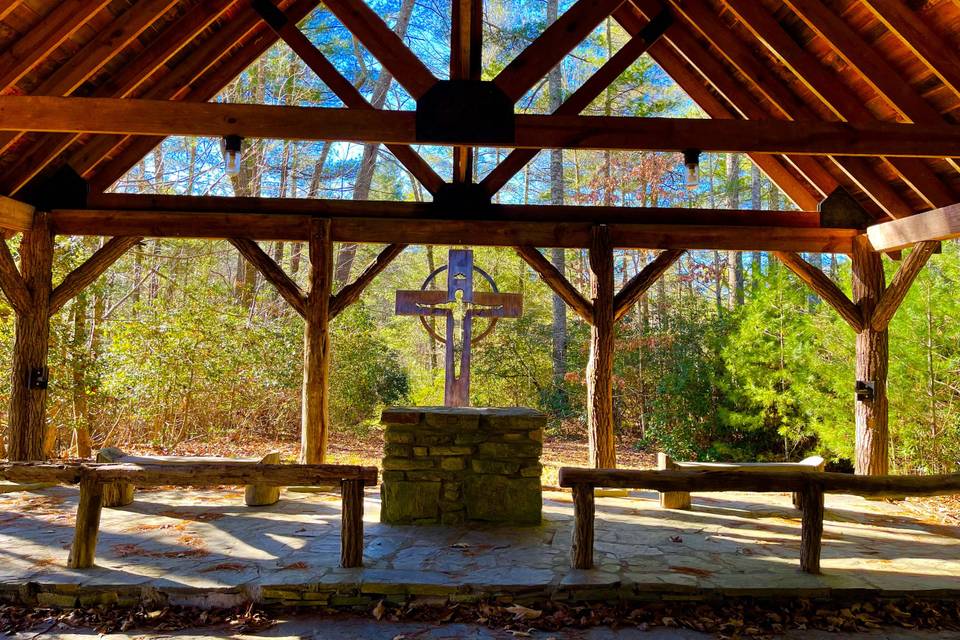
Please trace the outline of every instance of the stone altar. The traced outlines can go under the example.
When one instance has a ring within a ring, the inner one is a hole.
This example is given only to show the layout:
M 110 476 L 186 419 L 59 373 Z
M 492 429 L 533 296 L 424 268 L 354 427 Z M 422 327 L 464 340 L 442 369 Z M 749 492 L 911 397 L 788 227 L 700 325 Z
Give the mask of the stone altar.
M 542 506 L 540 457 L 546 416 L 534 410 L 519 408 L 418 407 L 386 409 L 381 416 L 385 437 L 381 493 L 382 499 L 381 522 L 395 524 L 458 524 L 473 521 L 519 524 L 540 524 Z

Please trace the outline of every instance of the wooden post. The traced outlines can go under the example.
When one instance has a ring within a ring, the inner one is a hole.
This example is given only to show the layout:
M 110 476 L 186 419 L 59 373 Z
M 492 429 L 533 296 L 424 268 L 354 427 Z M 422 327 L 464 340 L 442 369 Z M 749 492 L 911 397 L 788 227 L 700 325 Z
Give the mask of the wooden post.
M 363 480 L 345 480 L 341 481 L 342 503 L 341 534 L 341 567 L 348 568 L 362 566 L 364 541 L 363 536 L 364 484 Z
M 88 568 L 94 565 L 96 547 L 102 507 L 102 485 L 98 482 L 94 472 L 86 471 L 82 477 L 80 484 L 80 498 L 76 516 L 75 533 L 68 560 L 68 567 L 76 569 Z
M 587 393 L 588 439 L 590 464 L 596 468 L 616 468 L 613 410 L 613 390 L 612 386 L 614 345 L 614 274 L 613 253 L 609 230 L 606 225 L 598 225 L 591 228 L 591 244 L 589 252 L 589 259 L 591 274 L 591 292 L 593 299 L 593 322 L 591 326 L 591 338 L 589 360 L 587 368 Z
M 268 506 L 277 503 L 279 500 L 281 488 L 278 486 L 262 484 L 250 484 L 245 487 L 245 502 L 247 506 Z M 280 452 L 272 452 L 265 455 L 260 461 L 261 464 L 280 464 Z
M 660 508 L 670 509 L 687 510 L 691 509 L 691 497 L 689 492 L 660 492 Z M 672 470 L 678 468 L 670 456 L 662 452 L 658 452 L 657 469 L 662 470 Z
M 824 509 L 824 494 L 822 488 L 811 482 L 800 493 L 802 497 L 801 501 L 803 505 L 800 558 L 801 569 L 807 573 L 820 574 L 820 562 Z
M 319 464 L 324 462 L 327 444 L 329 417 L 328 383 L 330 342 L 329 333 L 329 309 L 333 267 L 330 219 L 311 219 L 309 244 L 310 266 L 310 288 L 305 304 L 304 355 L 304 377 L 302 395 L 302 417 L 300 461 L 309 464 Z
M 593 565 L 594 527 L 595 513 L 594 486 L 587 484 L 577 484 L 572 487 L 574 510 L 574 528 L 572 536 L 571 557 L 572 567 L 576 569 L 591 569 Z
M 135 491 L 135 485 L 129 482 L 119 480 L 102 484 L 102 506 L 107 507 L 119 507 L 129 505 L 134 501 Z M 96 457 L 96 462 L 101 463 L 110 463 L 117 462 L 127 455 L 121 450 L 114 447 L 107 447 L 98 451 Z
M 32 229 L 24 231 L 20 247 L 21 274 L 29 296 L 28 306 L 16 314 L 9 413 L 9 460 L 14 461 L 33 461 L 45 459 L 44 440 L 46 424 L 47 369 L 50 306 L 49 301 L 52 288 L 52 265 L 54 241 L 47 212 L 36 212 Z
M 856 381 L 873 384 L 872 399 L 860 398 L 855 399 L 855 419 L 856 425 L 855 466 L 857 474 L 870 475 L 886 475 L 888 471 L 888 403 L 886 390 L 888 366 L 888 330 L 875 330 L 870 321 L 865 321 L 863 330 L 856 336 Z M 854 241 L 852 257 L 852 287 L 853 301 L 860 306 L 864 318 L 869 320 L 885 288 L 884 272 L 880 254 L 872 250 L 865 237 L 859 237 Z

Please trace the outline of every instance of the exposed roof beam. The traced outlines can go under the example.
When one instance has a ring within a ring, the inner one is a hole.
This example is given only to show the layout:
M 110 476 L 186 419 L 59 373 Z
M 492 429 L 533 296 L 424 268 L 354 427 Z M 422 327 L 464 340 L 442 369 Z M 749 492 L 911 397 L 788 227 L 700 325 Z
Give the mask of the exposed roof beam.
M 55 4 L 46 16 L 6 50 L 0 57 L 0 91 L 8 89 L 21 79 L 108 4 L 111 0 L 66 0 L 66 2 Z
M 593 221 L 567 222 L 547 219 L 505 222 L 504 218 L 468 220 L 431 216 L 400 219 L 393 217 L 338 217 L 332 219 L 332 239 L 347 242 L 497 246 L 589 247 Z M 102 209 L 56 210 L 51 213 L 51 222 L 56 233 L 68 235 L 133 235 L 149 237 L 226 238 L 238 236 L 262 240 L 305 241 L 309 236 L 309 219 L 324 216 L 319 210 L 315 215 L 271 213 L 246 213 L 232 207 L 228 212 L 106 210 Z M 858 232 L 854 230 L 799 227 L 657 224 L 619 222 L 608 225 L 615 246 L 620 248 L 741 250 L 845 253 L 852 250 L 852 243 Z M 375 203 L 356 203 L 369 206 Z
M 234 78 L 272 46 L 280 38 L 263 24 L 260 18 L 244 0 L 239 7 L 243 12 L 234 16 L 219 30 L 193 51 L 187 62 L 178 65 L 161 79 L 144 97 L 188 100 L 201 102 L 209 100 L 216 95 Z M 102 191 L 114 183 L 154 147 L 162 141 L 162 137 L 137 138 L 118 151 L 125 139 L 111 136 L 102 136 L 87 144 L 70 157 L 69 164 L 79 173 L 89 178 L 91 189 Z M 319 0 L 292 0 L 282 8 L 290 21 L 298 22 L 319 4 Z
M 625 0 L 578 0 L 575 4 L 568 9 L 503 69 L 493 81 L 513 102 L 517 101 L 531 89 Z
M 621 48 L 592 75 L 553 112 L 557 115 L 577 115 L 599 96 L 606 88 L 643 54 L 662 33 L 663 27 L 668 24 L 669 16 L 656 22 L 651 22 Z M 526 149 L 513 151 L 480 182 L 488 194 L 493 195 L 498 191 L 530 161 L 537 155 L 539 149 Z
M 789 68 L 800 81 L 840 118 L 852 122 L 865 123 L 876 119 L 859 98 L 844 85 L 843 81 L 798 44 L 763 6 L 751 0 L 723 0 L 726 4 L 749 30 L 779 59 Z M 924 164 L 915 160 L 902 160 L 893 158 L 890 162 L 912 187 L 934 206 L 942 206 L 946 201 L 955 199 L 949 188 Z M 837 163 L 869 194 L 877 195 L 889 188 L 884 181 L 876 181 L 859 167 L 851 167 L 841 160 Z M 889 202 L 885 205 L 878 201 L 892 217 L 901 217 L 912 213 L 912 209 L 901 210 L 898 202 L 895 209 L 891 209 Z
M 377 111 L 354 85 L 347 80 L 309 39 L 269 0 L 258 0 L 254 6 L 274 32 L 286 43 L 348 108 L 371 111 Z M 397 159 L 431 194 L 436 194 L 445 182 L 418 153 L 408 146 L 400 145 L 386 145 Z
M 15 231 L 24 231 L 32 228 L 35 208 L 31 205 L 6 197 L 0 195 L 0 229 Z
M 862 0 L 894 34 L 900 37 L 937 76 L 960 97 L 960 54 L 951 46 L 907 5 L 901 0 Z
M 384 22 L 363 0 L 326 0 L 325 5 L 373 55 L 415 99 L 419 99 L 437 80 L 422 62 Z
M 960 203 L 921 213 L 901 219 L 873 225 L 867 228 L 867 236 L 874 250 L 883 252 L 894 251 L 912 246 L 918 242 L 943 240 L 960 237 Z
M 31 93 L 39 95 L 56 96 L 65 96 L 70 94 L 124 49 L 155 21 L 172 7 L 177 4 L 178 0 L 146 0 L 128 8 L 121 16 L 104 27 L 84 46 L 65 63 L 38 85 Z M 6 132 L 0 135 L 0 154 L 8 149 L 21 135 L 17 132 Z
M 108 80 L 93 91 L 90 97 L 129 97 L 146 81 L 195 37 L 223 14 L 235 2 L 244 0 L 214 0 L 198 4 L 164 29 L 162 33 L 130 63 L 117 70 Z M 0 192 L 15 194 L 54 160 L 62 152 L 79 138 L 80 134 L 52 134 L 44 137 L 18 152 L 19 160 L 16 167 L 0 181 Z
M 4 19 L 20 6 L 24 0 L 2 0 L 0 3 L 0 20 Z
M 661 38 L 649 47 L 649 54 L 710 117 L 720 119 L 756 118 L 761 119 L 769 117 L 755 102 L 755 98 L 722 69 L 712 78 L 708 73 L 711 65 L 720 66 L 697 42 L 684 51 L 685 61 L 666 38 Z M 810 210 L 815 209 L 818 202 L 836 188 L 837 182 L 821 166 L 814 157 L 798 157 L 790 160 L 804 178 L 799 180 L 788 167 L 786 160 L 767 155 L 751 154 L 750 158 L 799 208 Z M 633 3 L 626 3 L 614 13 L 615 19 L 636 38 L 647 23 Z M 716 86 L 721 98 L 714 95 L 708 87 L 708 83 Z M 809 181 L 810 188 L 803 180 Z
M 482 43 L 483 21 L 483 0 L 453 0 L 451 9 L 450 80 L 466 80 L 479 81 L 482 77 Z M 475 161 L 473 147 L 465 146 L 458 146 L 453 148 L 453 170 L 452 174 L 454 183 L 468 183 L 472 181 Z
M 517 115 L 514 143 L 491 141 L 483 145 L 523 148 L 549 148 L 679 150 L 693 148 L 713 152 L 740 152 L 945 157 L 960 154 L 960 126 L 908 124 L 880 122 L 859 123 L 611 117 L 597 116 Z M 109 133 L 140 135 L 179 135 L 220 136 L 234 134 L 250 137 L 311 140 L 335 140 L 405 144 L 438 143 L 416 137 L 415 113 L 404 111 L 368 111 L 287 106 L 27 96 L 1 96 L 0 101 L 0 130 Z

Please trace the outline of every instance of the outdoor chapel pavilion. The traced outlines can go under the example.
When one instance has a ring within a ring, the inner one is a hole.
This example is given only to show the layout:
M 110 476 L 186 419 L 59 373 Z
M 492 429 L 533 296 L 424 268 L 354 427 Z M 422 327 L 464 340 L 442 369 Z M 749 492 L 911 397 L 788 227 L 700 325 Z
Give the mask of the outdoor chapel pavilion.
M 578 515 L 573 566 L 591 567 L 594 487 L 628 487 L 680 492 L 705 488 L 795 491 L 804 509 L 803 569 L 817 572 L 824 492 L 901 495 L 957 492 L 958 476 L 884 479 L 888 472 L 888 326 L 919 272 L 943 240 L 960 236 L 960 2 L 949 0 L 577 0 L 492 79 L 481 74 L 483 0 L 452 0 L 449 74 L 435 75 L 363 0 L 326 0 L 323 4 L 416 101 L 409 111 L 375 109 L 296 25 L 321 3 L 315 0 L 0 0 L 0 225 L 7 239 L 21 233 L 18 262 L 6 242 L 0 244 L 0 286 L 17 318 L 5 456 L 12 462 L 40 462 L 45 456 L 46 399 L 50 318 L 144 237 L 228 239 L 304 319 L 303 399 L 300 461 L 269 480 L 276 485 L 298 484 L 298 467 L 322 480 L 328 436 L 329 325 L 407 245 L 497 246 L 512 248 L 591 329 L 587 385 L 589 468 L 561 473 L 561 483 L 573 488 Z M 850 380 L 851 434 L 856 436 L 856 477 L 765 476 L 766 490 L 732 472 L 617 472 L 614 446 L 613 367 L 615 325 L 686 250 L 768 251 L 840 314 L 856 335 L 856 376 Z M 111 186 L 167 136 L 203 136 L 223 139 L 228 153 L 252 138 L 382 143 L 432 197 L 429 202 L 207 197 L 110 193 Z M 493 196 L 541 150 L 554 149 L 649 150 L 676 154 L 694 173 L 701 153 L 745 153 L 798 207 L 792 211 L 493 204 Z M 282 40 L 344 104 L 343 109 L 208 102 L 270 47 Z M 710 117 L 701 119 L 581 116 L 581 112 L 642 54 L 648 54 Z M 517 103 L 608 17 L 632 37 L 548 115 L 521 113 Z M 332 291 L 333 242 L 387 245 L 352 283 Z M 105 236 L 110 240 L 60 282 L 52 280 L 55 235 Z M 303 291 L 256 242 L 297 241 L 309 245 L 309 287 Z M 37 469 L 85 487 L 136 472 L 144 483 L 164 484 L 141 469 L 118 468 L 87 484 L 96 467 L 6 465 L 8 478 Z M 555 247 L 589 250 L 590 296 L 579 292 L 540 250 Z M 623 287 L 614 287 L 614 249 L 659 249 L 656 257 Z M 852 297 L 802 255 L 844 253 L 852 263 Z M 444 146 L 453 157 L 449 182 L 416 151 L 418 145 Z M 475 149 L 506 149 L 499 166 L 474 183 Z M 93 550 L 79 524 L 72 567 L 90 566 Z M 339 477 L 353 493 L 372 481 L 362 474 Z M 362 561 L 361 547 L 343 550 L 344 567 Z M 221 484 L 252 478 L 226 466 Z M 99 504 L 81 497 L 78 521 Z M 897 260 L 896 274 L 885 282 L 884 260 Z

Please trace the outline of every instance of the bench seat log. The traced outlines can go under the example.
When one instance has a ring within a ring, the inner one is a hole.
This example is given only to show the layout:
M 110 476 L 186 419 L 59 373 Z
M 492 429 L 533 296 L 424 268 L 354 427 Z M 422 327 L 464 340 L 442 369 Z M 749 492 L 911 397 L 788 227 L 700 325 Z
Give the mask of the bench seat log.
M 129 455 L 116 448 L 110 447 L 99 450 L 96 457 L 97 463 L 138 464 L 144 463 L 153 464 L 168 464 L 172 465 L 193 464 L 212 462 L 236 462 L 250 465 L 265 464 L 280 464 L 280 452 L 270 452 L 262 458 L 239 459 L 219 457 L 193 456 L 143 456 Z M 135 484 L 122 481 L 104 483 L 103 507 L 119 507 L 131 504 L 134 499 Z M 261 484 L 248 484 L 245 488 L 245 502 L 247 506 L 266 506 L 274 504 L 279 501 L 281 487 Z
M 25 484 L 41 482 L 74 485 L 81 485 L 74 537 L 68 560 L 69 567 L 79 569 L 93 567 L 105 488 L 124 483 L 131 486 L 190 486 L 197 487 L 231 485 L 255 486 L 260 491 L 292 485 L 316 485 L 340 483 L 342 492 L 341 567 L 357 567 L 363 564 L 363 509 L 364 487 L 378 484 L 378 468 L 353 465 L 250 463 L 236 460 L 210 463 L 209 459 L 200 458 L 193 460 L 112 463 L 0 463 L 0 479 Z
M 684 470 L 713 469 L 734 470 L 744 472 L 755 472 L 761 470 L 776 472 L 791 472 L 800 467 L 824 471 L 825 467 L 825 460 L 820 456 L 811 456 L 799 462 L 745 463 L 691 462 L 675 461 L 668 455 L 661 452 L 658 456 L 658 469 L 665 470 Z M 691 501 L 690 492 L 660 492 L 660 504 L 661 508 L 686 510 L 691 508 Z M 802 502 L 801 495 L 797 492 L 793 492 L 792 497 L 793 504 L 797 509 L 802 509 Z
M 685 468 L 660 470 L 625 470 L 563 467 L 559 471 L 559 485 L 573 490 L 575 522 L 570 561 L 575 569 L 592 567 L 594 517 L 593 492 L 597 487 L 657 490 L 663 493 L 701 491 L 706 492 L 729 491 L 746 491 L 766 493 L 787 492 L 799 493 L 802 506 L 800 565 L 804 572 L 819 574 L 822 542 L 825 492 L 874 497 L 930 496 L 960 494 L 960 473 L 925 476 L 859 476 L 819 471 L 816 466 L 796 464 L 785 470 L 753 465 L 748 473 L 739 468 L 721 465 L 702 465 L 694 469 Z M 584 521 L 589 516 L 589 527 Z

